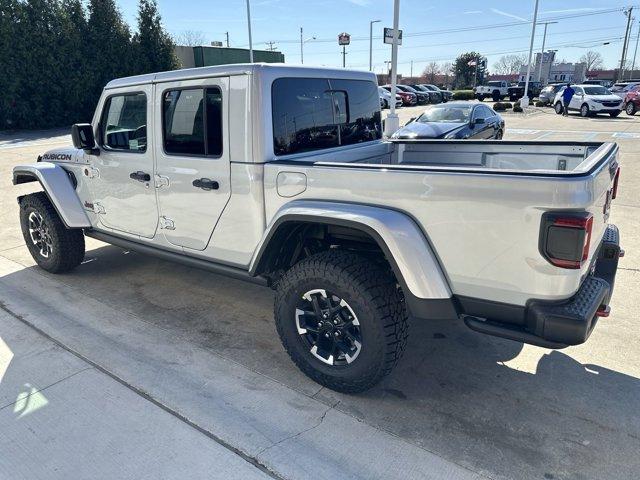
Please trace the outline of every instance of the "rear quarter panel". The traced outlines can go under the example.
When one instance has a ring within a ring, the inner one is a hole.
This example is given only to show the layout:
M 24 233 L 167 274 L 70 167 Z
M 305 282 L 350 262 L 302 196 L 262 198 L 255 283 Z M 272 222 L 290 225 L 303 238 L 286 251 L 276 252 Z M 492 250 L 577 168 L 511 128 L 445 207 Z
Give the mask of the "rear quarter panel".
M 313 166 L 289 162 L 285 165 L 277 163 L 266 164 L 264 177 L 266 194 L 265 209 L 267 225 L 281 206 L 294 199 L 278 196 L 275 177 L 282 171 L 304 173 L 307 178 L 307 189 L 294 198 L 359 203 L 387 207 L 404 212 L 413 218 L 423 230 L 439 261 L 454 294 L 525 306 L 527 299 L 561 299 L 570 297 L 578 288 L 589 267 L 585 265 L 582 270 L 568 270 L 555 267 L 546 261 L 538 251 L 538 244 L 541 216 L 547 210 L 588 210 L 595 216 L 591 255 L 595 253 L 605 228 L 606 216 L 603 211 L 610 182 L 608 163 L 591 175 L 576 177 L 537 177 L 533 176 L 398 170 L 380 167 Z

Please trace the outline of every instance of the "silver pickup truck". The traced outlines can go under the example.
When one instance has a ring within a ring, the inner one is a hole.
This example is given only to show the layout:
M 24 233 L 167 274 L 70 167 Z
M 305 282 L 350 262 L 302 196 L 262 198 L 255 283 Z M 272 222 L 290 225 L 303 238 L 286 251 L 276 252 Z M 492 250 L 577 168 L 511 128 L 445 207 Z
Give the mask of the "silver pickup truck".
M 73 146 L 44 152 L 35 163 L 14 167 L 13 183 L 40 182 L 44 191 L 19 197 L 21 223 L 25 241 L 36 263 L 49 272 L 62 273 L 81 265 L 86 235 L 114 245 L 275 288 L 275 323 L 284 347 L 301 370 L 318 383 L 339 391 L 358 392 L 371 387 L 392 370 L 406 346 L 409 316 L 414 321 L 461 319 L 475 331 L 549 348 L 560 348 L 585 342 L 600 317 L 607 316 L 620 251 L 618 230 L 607 221 L 619 178 L 618 149 L 614 143 L 383 140 L 376 78 L 371 72 L 254 64 L 182 70 L 113 80 L 105 87 L 91 124 L 77 124 L 72 127 Z

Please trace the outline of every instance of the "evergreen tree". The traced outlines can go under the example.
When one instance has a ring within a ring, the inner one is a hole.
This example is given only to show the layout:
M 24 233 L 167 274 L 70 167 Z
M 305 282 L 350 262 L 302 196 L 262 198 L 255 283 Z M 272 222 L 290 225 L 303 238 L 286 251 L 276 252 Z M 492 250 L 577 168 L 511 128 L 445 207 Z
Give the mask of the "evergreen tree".
M 156 0 L 140 0 L 138 10 L 138 31 L 134 37 L 135 59 L 136 60 L 135 71 L 139 74 L 170 70 L 178 68 L 178 63 L 174 53 L 174 45 L 171 38 L 164 29 L 161 23 L 161 17 L 158 11 Z
M 22 50 L 19 39 L 17 37 L 18 13 L 19 5 L 17 0 L 0 0 L 0 64 L 2 67 L 2 72 L 0 72 L 0 106 L 0 130 L 14 128 L 15 124 L 15 114 L 14 109 L 18 99 L 18 93 L 17 88 L 19 84 L 17 57 L 14 50 Z
M 132 59 L 133 55 L 130 30 L 123 20 L 114 0 L 89 0 L 88 7 L 89 15 L 87 25 L 86 45 L 87 49 L 84 62 L 84 74 L 90 76 L 90 85 L 87 90 L 87 100 L 95 106 L 105 84 L 115 78 L 132 75 L 134 71 Z

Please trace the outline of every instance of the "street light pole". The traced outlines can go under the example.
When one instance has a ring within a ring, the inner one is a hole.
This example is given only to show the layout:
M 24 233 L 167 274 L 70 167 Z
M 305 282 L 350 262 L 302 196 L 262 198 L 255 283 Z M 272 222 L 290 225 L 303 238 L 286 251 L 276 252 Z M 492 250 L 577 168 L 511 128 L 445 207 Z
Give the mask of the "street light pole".
M 395 107 L 397 76 L 397 61 L 398 47 L 399 25 L 399 4 L 400 0 L 394 0 L 394 9 L 393 32 L 392 47 L 391 70 L 391 91 L 390 112 L 385 121 L 385 132 L 386 136 L 390 136 L 399 129 L 399 118 L 396 112 Z
M 627 17 L 627 25 L 625 30 L 625 34 L 621 59 L 620 63 L 619 76 L 618 81 L 624 80 L 624 71 L 626 60 L 626 54 L 627 50 L 631 24 L 633 7 L 630 7 L 623 12 Z
M 246 0 L 247 10 L 248 35 L 249 39 L 249 47 L 250 63 L 253 63 L 254 61 L 252 42 L 252 30 L 251 25 L 250 4 L 250 0 Z
M 639 21 L 638 28 L 638 32 L 636 40 L 636 44 L 634 52 L 634 54 L 631 71 L 631 76 L 633 76 L 633 74 L 635 67 L 636 58 L 638 49 L 638 45 L 640 38 L 640 23 Z
M 546 42 L 547 26 L 550 24 L 555 24 L 559 22 L 555 21 L 552 21 L 554 22 L 544 22 L 544 30 L 542 46 L 541 52 L 540 63 L 538 71 L 537 81 L 541 83 L 542 67 L 544 56 L 544 50 Z
M 372 32 L 373 24 L 381 22 L 381 20 L 372 20 L 374 21 L 370 21 L 370 36 L 369 41 L 370 39 L 369 52 L 369 71 L 372 71 Z
M 301 60 L 301 64 L 305 63 L 304 62 L 303 51 L 303 44 L 311 40 L 315 40 L 317 38 L 314 36 L 307 39 L 303 39 L 303 29 L 304 28 L 300 27 L 300 48 Z
M 529 106 L 528 88 L 529 84 L 529 78 L 531 71 L 531 65 L 533 49 L 537 19 L 538 8 L 539 4 L 539 0 L 536 0 L 534 10 L 532 29 L 530 44 L 528 59 L 527 71 L 526 75 L 525 84 L 524 96 L 521 98 L 520 103 L 522 109 Z

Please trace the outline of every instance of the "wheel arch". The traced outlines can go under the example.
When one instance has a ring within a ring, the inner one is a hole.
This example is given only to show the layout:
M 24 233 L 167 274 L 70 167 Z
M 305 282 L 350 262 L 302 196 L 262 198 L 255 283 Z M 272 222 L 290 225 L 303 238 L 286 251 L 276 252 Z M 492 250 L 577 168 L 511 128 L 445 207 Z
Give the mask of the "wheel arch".
M 44 192 L 51 202 L 62 221 L 67 228 L 90 228 L 91 224 L 77 195 L 71 179 L 66 171 L 58 165 L 50 162 L 40 162 L 36 164 L 17 165 L 13 169 L 13 185 L 38 181 L 41 185 Z
M 449 318 L 456 315 L 451 292 L 446 276 L 439 263 L 436 256 L 425 235 L 413 219 L 403 212 L 385 208 L 366 205 L 300 200 L 291 202 L 282 207 L 275 215 L 267 228 L 250 264 L 249 271 L 250 275 L 263 275 L 276 267 L 278 258 L 288 256 L 288 251 L 282 252 L 297 230 L 302 227 L 323 229 L 329 226 L 352 230 L 369 239 L 381 250 L 394 273 L 405 294 L 410 310 L 418 316 L 439 317 Z M 439 301 L 444 313 L 436 315 L 434 307 Z M 426 310 L 430 312 L 425 315 L 420 315 L 416 312 Z

